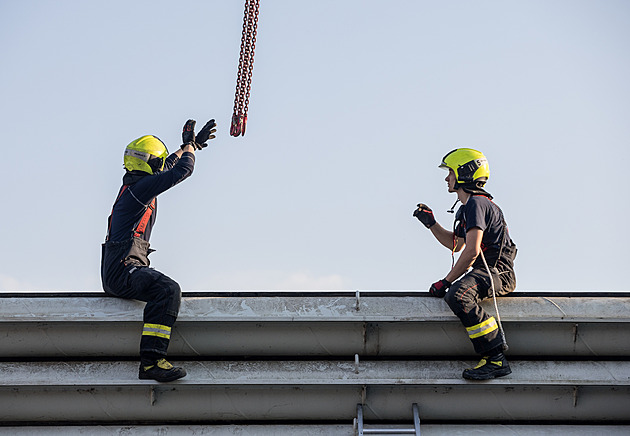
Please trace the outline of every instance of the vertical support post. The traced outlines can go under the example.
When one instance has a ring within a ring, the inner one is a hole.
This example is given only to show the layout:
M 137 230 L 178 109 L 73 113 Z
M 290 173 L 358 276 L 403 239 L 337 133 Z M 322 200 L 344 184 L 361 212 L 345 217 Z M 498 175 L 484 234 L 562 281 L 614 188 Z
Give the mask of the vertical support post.
M 420 436 L 420 426 L 419 409 L 417 403 L 413 403 L 412 408 L 414 424 L 414 428 L 416 436 Z
M 364 436 L 363 427 L 363 415 L 362 406 L 361 404 L 357 404 L 357 424 L 358 436 Z

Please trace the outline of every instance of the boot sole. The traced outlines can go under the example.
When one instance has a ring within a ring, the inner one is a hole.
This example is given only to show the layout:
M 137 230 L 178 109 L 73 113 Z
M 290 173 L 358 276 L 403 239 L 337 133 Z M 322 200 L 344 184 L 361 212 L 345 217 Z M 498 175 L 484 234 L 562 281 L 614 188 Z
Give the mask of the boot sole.
M 158 378 L 156 377 L 152 377 L 146 374 L 139 374 L 139 379 L 144 380 L 152 380 L 160 382 L 169 382 L 177 380 L 186 376 L 186 372 L 182 373 L 184 374 L 173 374 L 172 376 L 166 377 L 162 377 Z
M 472 374 L 467 374 L 465 371 L 462 375 L 463 378 L 469 380 L 488 380 L 508 375 L 512 372 L 510 368 L 503 368 L 505 369 L 500 369 L 487 374 L 478 374 L 480 375 Z

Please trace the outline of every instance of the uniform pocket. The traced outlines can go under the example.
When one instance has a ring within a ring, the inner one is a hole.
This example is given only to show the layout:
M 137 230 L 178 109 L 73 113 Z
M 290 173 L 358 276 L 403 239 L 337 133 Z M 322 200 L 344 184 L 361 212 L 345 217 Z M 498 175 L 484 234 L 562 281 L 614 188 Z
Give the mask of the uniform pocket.
M 126 241 L 114 242 L 107 242 L 102 245 L 101 270 L 101 276 L 104 290 L 109 293 L 115 293 L 117 289 L 121 286 L 120 280 L 125 268 L 123 261 L 129 251 L 131 244 L 131 240 Z
M 133 265 L 136 266 L 149 266 L 150 262 L 148 256 L 151 251 L 149 242 L 138 238 L 133 238 L 128 251 L 124 257 L 124 265 L 129 266 Z

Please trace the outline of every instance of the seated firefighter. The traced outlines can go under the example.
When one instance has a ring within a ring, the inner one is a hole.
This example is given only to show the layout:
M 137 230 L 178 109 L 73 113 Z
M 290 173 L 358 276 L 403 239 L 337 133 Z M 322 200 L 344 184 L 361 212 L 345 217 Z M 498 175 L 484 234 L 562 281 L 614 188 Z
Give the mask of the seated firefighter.
M 124 155 L 125 174 L 108 222 L 108 230 L 105 242 L 102 246 L 101 275 L 104 291 L 110 295 L 123 298 L 140 300 L 146 302 L 143 318 L 144 322 L 140 344 L 140 359 L 139 378 L 168 382 L 184 377 L 187 372 L 182 368 L 173 366 L 165 359 L 172 329 L 179 312 L 181 297 L 181 289 L 175 281 L 149 266 L 148 256 L 151 251 L 149 241 L 157 213 L 157 196 L 186 179 L 192 174 L 195 162 L 195 151 L 203 149 L 214 136 L 216 123 L 212 119 L 202 128 L 196 137 L 194 132 L 195 120 L 187 120 L 182 133 L 183 143 L 177 151 L 169 155 L 165 145 L 157 136 L 145 135 L 131 142 L 126 148 Z
M 447 178 L 448 192 L 455 193 L 462 204 L 456 213 L 453 231 L 447 230 L 437 223 L 431 209 L 422 203 L 412 214 L 425 225 L 439 242 L 453 253 L 462 250 L 459 258 L 445 278 L 432 284 L 429 291 L 432 296 L 445 299 L 451 309 L 459 318 L 466 329 L 475 351 L 483 357 L 476 367 L 464 370 L 462 377 L 472 380 L 484 380 L 508 375 L 512 372 L 503 352 L 507 347 L 500 323 L 479 306 L 479 302 L 484 299 L 507 294 L 516 288 L 516 279 L 513 263 L 517 250 L 509 234 L 502 210 L 492 200 L 492 196 L 483 189 L 489 175 L 488 161 L 481 152 L 466 147 L 451 151 L 444 157 L 439 167 L 448 170 Z

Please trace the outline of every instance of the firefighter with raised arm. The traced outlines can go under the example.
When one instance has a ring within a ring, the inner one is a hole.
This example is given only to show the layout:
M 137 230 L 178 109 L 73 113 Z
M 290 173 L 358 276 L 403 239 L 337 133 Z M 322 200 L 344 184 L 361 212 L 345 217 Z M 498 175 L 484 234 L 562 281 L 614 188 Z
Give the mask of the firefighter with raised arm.
M 461 253 L 450 272 L 442 279 L 432 284 L 429 291 L 432 296 L 444 299 L 454 313 L 459 317 L 467 332 L 475 351 L 482 356 L 478 365 L 464 370 L 462 376 L 471 380 L 485 380 L 510 374 L 511 370 L 503 352 L 507 347 L 499 319 L 489 315 L 478 303 L 485 299 L 508 294 L 516 288 L 516 278 L 513 263 L 517 250 L 510 236 L 503 212 L 492 200 L 492 196 L 483 188 L 490 175 L 488 161 L 481 152 L 467 148 L 460 148 L 447 153 L 439 167 L 448 170 L 447 178 L 448 192 L 455 193 L 462 204 L 456 213 L 453 231 L 447 230 L 436 222 L 432 210 L 424 204 L 419 204 L 413 215 L 427 227 L 441 244 L 451 251 Z
M 157 196 L 181 182 L 192 174 L 195 162 L 195 152 L 208 146 L 207 141 L 214 138 L 216 122 L 211 120 L 194 136 L 195 120 L 187 120 L 182 135 L 183 145 L 170 156 L 164 143 L 154 135 L 143 136 L 131 142 L 126 148 L 124 154 L 124 165 L 126 172 L 108 220 L 108 229 L 105 242 L 102 246 L 101 275 L 104 291 L 108 294 L 117 297 L 144 301 L 143 328 L 140 343 L 140 359 L 139 378 L 168 382 L 184 377 L 187 372 L 182 368 L 173 366 L 165 359 L 172 329 L 179 312 L 181 297 L 181 287 L 172 279 L 150 267 L 148 257 L 151 251 L 149 241 L 157 213 Z

